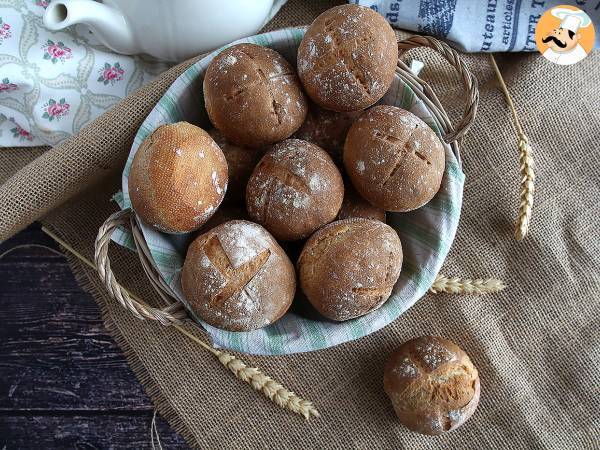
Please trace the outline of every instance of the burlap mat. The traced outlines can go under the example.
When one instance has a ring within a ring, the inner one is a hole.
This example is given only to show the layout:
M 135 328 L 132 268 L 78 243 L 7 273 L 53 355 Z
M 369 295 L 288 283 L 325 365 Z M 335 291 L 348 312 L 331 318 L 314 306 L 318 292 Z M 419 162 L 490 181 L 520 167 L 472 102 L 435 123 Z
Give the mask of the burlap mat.
M 138 320 L 107 296 L 95 273 L 74 259 L 71 263 L 78 280 L 96 298 L 108 329 L 123 349 L 130 364 L 161 413 L 193 446 L 208 448 L 592 448 L 597 437 L 598 341 L 598 291 L 600 287 L 600 242 L 598 238 L 600 143 L 600 58 L 596 52 L 574 67 L 555 67 L 536 54 L 507 56 L 499 61 L 535 151 L 538 180 L 533 225 L 525 242 L 517 243 L 512 237 L 519 180 L 516 141 L 505 102 L 498 90 L 486 55 L 464 56 L 482 85 L 479 115 L 461 150 L 467 177 L 464 208 L 458 235 L 443 272 L 450 275 L 499 277 L 510 286 L 502 293 L 488 297 L 427 295 L 389 327 L 358 341 L 320 352 L 283 357 L 242 357 L 301 395 L 315 402 L 323 417 L 309 422 L 283 411 L 226 372 L 214 358 L 174 330 Z M 41 220 L 90 259 L 97 228 L 116 207 L 108 198 L 119 186 L 119 174 L 136 129 L 166 88 L 185 67 L 183 63 L 127 99 L 64 144 L 44 153 L 42 149 L 1 149 L 0 158 L 0 240 L 54 209 Z M 398 424 L 382 388 L 382 367 L 389 352 L 406 339 L 423 334 L 438 334 L 454 340 L 470 354 L 482 377 L 482 403 L 474 416 L 462 429 L 434 439 L 410 433 Z M 461 113 L 461 88 L 454 74 L 437 57 L 416 52 L 428 65 L 423 77 L 430 80 L 454 115 Z M 121 283 L 147 300 L 155 298 L 133 254 L 120 248 L 112 252 L 113 265 Z M 291 1 L 269 28 L 306 23 L 333 2 Z M 57 205 L 78 194 L 58 209 Z

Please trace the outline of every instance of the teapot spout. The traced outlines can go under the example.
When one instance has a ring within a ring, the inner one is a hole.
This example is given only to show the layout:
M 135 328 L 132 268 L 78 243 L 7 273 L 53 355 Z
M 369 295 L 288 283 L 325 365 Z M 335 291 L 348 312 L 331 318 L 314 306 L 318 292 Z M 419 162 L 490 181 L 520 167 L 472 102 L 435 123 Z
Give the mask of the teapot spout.
M 93 0 L 54 0 L 48 6 L 44 14 L 43 21 L 45 26 L 52 31 L 57 31 L 79 23 L 89 26 L 100 41 L 115 52 L 125 54 L 135 54 L 141 51 L 136 42 L 133 32 L 124 15 L 114 7 L 103 4 Z

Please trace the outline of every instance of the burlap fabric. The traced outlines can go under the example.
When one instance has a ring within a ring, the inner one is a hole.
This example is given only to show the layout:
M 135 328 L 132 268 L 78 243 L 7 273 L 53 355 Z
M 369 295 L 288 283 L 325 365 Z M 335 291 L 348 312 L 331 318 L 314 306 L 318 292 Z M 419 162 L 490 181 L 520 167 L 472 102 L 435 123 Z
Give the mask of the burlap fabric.
M 428 295 L 391 325 L 369 337 L 328 350 L 284 357 L 241 357 L 316 404 L 323 417 L 307 422 L 275 406 L 228 373 L 213 357 L 173 329 L 138 320 L 107 296 L 95 273 L 71 257 L 76 278 L 98 301 L 107 327 L 127 355 L 128 361 L 163 416 L 195 447 L 212 448 L 593 448 L 598 437 L 597 425 L 599 373 L 598 292 L 600 288 L 600 240 L 598 236 L 600 143 L 600 56 L 593 54 L 575 67 L 557 67 L 535 54 L 506 56 L 499 61 L 535 152 L 538 180 L 533 225 L 525 242 L 517 243 L 512 236 L 519 182 L 516 140 L 504 99 L 499 91 L 486 55 L 464 56 L 481 83 L 480 112 L 461 150 L 467 179 L 463 214 L 454 246 L 443 270 L 448 275 L 499 277 L 510 286 L 503 293 L 487 297 Z M 42 149 L 3 149 L 0 154 L 0 240 L 45 214 L 42 221 L 90 259 L 95 235 L 102 221 L 118 208 L 108 200 L 119 185 L 119 174 L 137 127 L 167 87 L 188 64 L 184 64 L 164 74 L 60 146 L 42 153 Z M 476 414 L 464 427 L 446 436 L 432 438 L 410 433 L 398 424 L 382 388 L 382 369 L 388 353 L 406 339 L 423 334 L 437 334 L 454 340 L 470 354 L 482 377 L 482 399 Z M 449 67 L 429 53 L 411 52 L 427 63 L 423 77 L 429 80 L 456 117 L 461 111 L 461 86 Z M 116 273 L 123 284 L 149 301 L 155 297 L 132 253 L 116 247 L 111 256 Z M 290 1 L 269 28 L 306 23 L 333 2 L 308 2 Z M 187 327 L 202 337 L 202 332 L 192 325 Z

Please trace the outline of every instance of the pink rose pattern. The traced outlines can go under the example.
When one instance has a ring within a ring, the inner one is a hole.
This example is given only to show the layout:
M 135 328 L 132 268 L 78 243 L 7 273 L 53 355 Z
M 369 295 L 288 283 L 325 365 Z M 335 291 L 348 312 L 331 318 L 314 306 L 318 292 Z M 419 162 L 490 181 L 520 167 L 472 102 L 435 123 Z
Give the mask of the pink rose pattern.
M 4 23 L 1 17 L 0 18 L 0 46 L 2 43 L 2 41 L 7 39 L 11 37 L 11 30 L 10 32 L 11 27 L 8 23 Z
M 41 48 L 45 51 L 43 58 L 46 60 L 51 60 L 53 64 L 59 61 L 63 63 L 68 59 L 72 58 L 72 52 L 71 48 L 65 46 L 63 42 L 55 42 L 49 39 Z
M 33 136 L 26 130 L 24 129 L 11 118 L 11 120 L 15 125 L 15 127 L 10 130 L 13 134 L 14 139 L 15 138 L 20 140 L 18 141 L 25 141 L 23 140 L 31 141 L 33 140 Z
M 37 0 L 35 3 L 35 5 L 43 8 L 46 9 L 49 4 L 49 1 L 45 0 Z
M 70 104 L 66 103 L 65 98 L 61 98 L 57 103 L 54 99 L 49 99 L 47 103 L 44 106 L 44 112 L 42 116 L 43 118 L 48 120 L 51 122 L 55 120 L 58 121 L 69 113 Z
M 112 66 L 107 61 L 101 69 L 100 68 L 98 80 L 96 81 L 101 82 L 105 85 L 109 84 L 113 85 L 117 82 L 122 80 L 125 72 L 121 67 L 119 62 L 115 62 Z
M 16 84 L 12 83 L 11 84 L 9 78 L 4 78 L 0 83 L 0 92 L 16 90 L 18 87 Z

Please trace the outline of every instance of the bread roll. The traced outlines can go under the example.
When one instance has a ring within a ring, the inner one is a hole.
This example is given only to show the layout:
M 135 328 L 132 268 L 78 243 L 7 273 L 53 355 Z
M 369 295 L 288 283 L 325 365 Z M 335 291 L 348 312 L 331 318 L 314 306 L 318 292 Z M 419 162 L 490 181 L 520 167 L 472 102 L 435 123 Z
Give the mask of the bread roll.
M 401 423 L 411 430 L 428 435 L 438 435 L 455 429 L 461 425 L 474 413 L 480 399 L 480 383 L 477 369 L 473 365 L 467 354 L 454 343 L 444 338 L 428 336 L 423 336 L 404 343 L 388 358 L 384 373 L 384 390 L 392 402 L 397 416 Z
M 445 166 L 445 154 L 443 145 L 432 129 L 414 114 L 394 106 L 380 105 L 367 110 L 351 127 L 346 138 L 343 158 L 346 171 L 357 191 L 372 204 L 388 211 L 404 212 L 420 208 L 431 200 L 440 188 Z
M 290 137 L 301 125 L 307 113 L 307 102 L 292 66 L 277 52 L 269 48 L 251 44 L 238 44 L 224 50 L 214 58 L 207 69 L 203 84 L 205 105 L 211 122 L 230 141 L 241 146 L 256 148 L 274 143 Z
M 389 226 L 379 221 L 355 218 L 333 222 L 319 230 L 308 239 L 297 263 L 301 288 L 309 301 L 323 316 L 332 320 L 341 321 L 352 319 L 366 314 L 377 309 L 388 299 L 399 276 L 403 258 L 400 240 L 396 232 Z
M 228 170 L 228 186 L 227 193 L 224 200 L 226 203 L 235 202 L 244 203 L 246 186 L 249 178 L 254 168 L 262 156 L 263 152 L 238 146 L 229 142 L 225 138 L 218 130 L 213 128 L 208 132 L 221 149 L 227 162 Z
M 355 111 L 367 108 L 379 100 L 389 88 L 393 80 L 398 58 L 398 51 L 396 37 L 391 27 L 381 15 L 366 7 L 349 4 L 335 7 L 323 12 L 309 27 L 299 47 L 297 59 L 298 73 L 304 87 L 310 98 L 324 108 L 336 111 Z
M 337 218 L 340 220 L 351 218 L 361 218 L 377 220 L 386 223 L 386 212 L 382 209 L 372 205 L 358 194 L 349 182 L 345 182 L 345 188 L 344 199 Z
M 303 124 L 293 137 L 310 142 L 320 147 L 329 153 L 336 165 L 342 167 L 342 155 L 345 139 L 348 131 L 353 122 L 358 118 L 362 111 L 350 112 L 339 112 L 327 110 L 320 107 L 314 103 L 310 103 L 307 116 Z
M 202 320 L 215 327 L 231 331 L 248 331 L 266 326 L 277 320 L 287 311 L 293 300 L 296 285 L 294 268 L 283 250 L 266 230 L 258 224 L 241 220 L 234 220 L 220 225 L 195 239 L 190 246 L 183 267 L 181 282 L 184 295 L 191 308 Z
M 198 127 L 186 122 L 179 122 L 174 124 L 162 125 L 143 141 L 134 157 L 128 179 L 129 194 L 133 208 L 140 218 L 160 231 L 171 233 L 184 233 L 193 231 L 201 227 L 214 213 L 224 198 L 228 180 L 226 160 L 221 150 L 208 133 Z
M 249 217 L 264 226 L 279 240 L 288 241 L 306 238 L 320 227 L 334 220 L 339 211 L 343 198 L 344 187 L 340 173 L 328 154 L 320 148 L 305 141 L 294 139 L 289 139 L 273 146 L 265 155 L 256 167 L 248 183 L 246 195 L 246 203 Z

